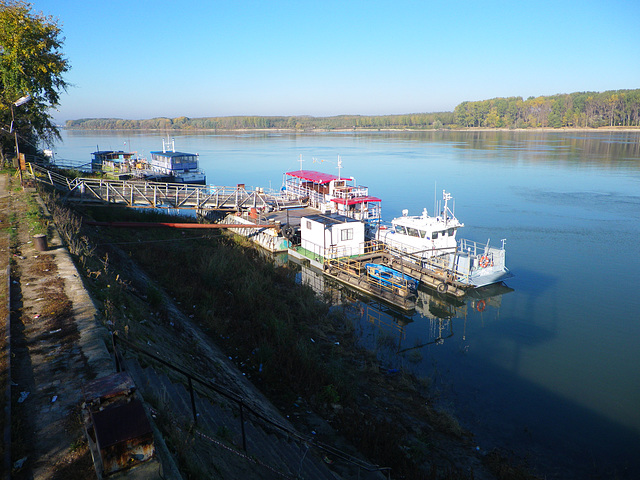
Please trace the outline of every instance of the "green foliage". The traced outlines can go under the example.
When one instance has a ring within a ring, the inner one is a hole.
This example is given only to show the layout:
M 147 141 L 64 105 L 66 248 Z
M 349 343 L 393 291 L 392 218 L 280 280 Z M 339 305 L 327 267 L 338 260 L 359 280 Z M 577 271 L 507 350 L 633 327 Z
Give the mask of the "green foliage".
M 29 196 L 27 199 L 27 205 L 28 207 L 25 213 L 28 224 L 29 224 L 30 232 L 35 235 L 38 234 L 47 234 L 47 220 L 44 216 L 42 211 L 39 205 L 33 196 Z
M 453 113 L 449 112 L 401 115 L 371 116 L 345 115 L 330 117 L 321 117 L 301 116 L 293 117 L 241 116 L 196 118 L 180 117 L 172 119 L 164 118 L 157 118 L 145 120 L 99 119 L 88 119 L 68 120 L 65 128 L 74 129 L 96 129 L 115 130 L 126 129 L 159 130 L 175 129 L 184 130 L 204 130 L 281 129 L 310 130 L 319 129 L 325 130 L 362 128 L 375 129 L 400 128 L 441 128 L 450 126 L 453 121 Z
M 59 137 L 59 131 L 47 111 L 58 106 L 60 92 L 66 90 L 67 84 L 62 76 L 69 68 L 68 60 L 63 58 L 61 50 L 62 45 L 61 32 L 56 20 L 41 13 L 37 14 L 32 13 L 32 4 L 17 0 L 0 0 L 0 122 L 5 133 L 0 137 L 2 155 L 13 150 L 13 136 L 6 133 L 12 120 L 12 104 L 24 95 L 31 95 L 31 101 L 16 108 L 14 126 L 18 133 L 21 152 L 34 154 L 38 138 L 48 142 Z
M 320 393 L 321 401 L 331 404 L 336 404 L 340 402 L 340 398 L 337 388 L 332 384 L 324 386 Z
M 549 96 L 531 97 L 524 101 L 521 97 L 499 98 L 473 102 L 463 102 L 454 109 L 455 124 L 462 127 L 481 127 L 530 128 L 549 127 L 554 128 L 573 127 L 640 126 L 640 89 L 634 90 L 620 90 L 599 92 L 581 92 Z
M 497 98 L 479 101 L 467 101 L 456 106 L 453 112 L 424 113 L 376 116 L 343 115 L 331 117 L 313 117 L 309 116 L 277 117 L 243 116 L 192 118 L 185 117 L 138 120 L 108 119 L 83 119 L 67 121 L 66 127 L 72 129 L 92 129 L 193 130 L 292 129 L 296 130 L 371 129 L 377 130 L 390 129 L 435 129 L 464 127 L 505 128 L 635 126 L 640 126 L 640 89 L 598 92 L 581 92 L 549 96 L 531 97 L 525 100 L 520 97 Z

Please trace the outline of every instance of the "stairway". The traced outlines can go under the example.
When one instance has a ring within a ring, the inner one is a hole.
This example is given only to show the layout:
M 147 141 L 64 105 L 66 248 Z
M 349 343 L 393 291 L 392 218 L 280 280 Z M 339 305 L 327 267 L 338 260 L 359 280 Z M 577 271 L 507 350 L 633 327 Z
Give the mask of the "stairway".
M 171 450 L 178 454 L 181 463 L 199 478 L 213 478 L 292 479 L 335 480 L 340 477 L 331 471 L 316 452 L 279 434 L 270 433 L 268 428 L 250 420 L 244 415 L 247 452 L 243 451 L 241 424 L 237 407 L 222 397 L 214 402 L 195 393 L 196 410 L 198 414 L 197 425 L 194 429 L 190 394 L 183 384 L 171 381 L 166 374 L 157 372 L 151 367 L 142 368 L 136 359 L 127 359 L 124 365 L 136 384 L 139 392 L 145 400 L 157 413 L 156 420 L 161 426 Z

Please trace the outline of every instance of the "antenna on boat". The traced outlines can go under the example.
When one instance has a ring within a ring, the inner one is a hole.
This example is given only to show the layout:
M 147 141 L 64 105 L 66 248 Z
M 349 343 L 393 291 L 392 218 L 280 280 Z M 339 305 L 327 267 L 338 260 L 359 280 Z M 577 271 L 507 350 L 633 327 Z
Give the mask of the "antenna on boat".
M 437 216 L 438 209 L 437 208 L 437 181 L 434 181 L 434 206 L 433 211 L 436 216 Z
M 299 159 L 300 167 L 300 171 L 302 171 L 302 162 L 304 161 L 303 158 L 302 154 L 300 154 Z
M 340 173 L 342 165 L 342 161 L 340 157 L 340 155 L 338 155 L 338 163 L 337 161 L 338 167 L 338 178 L 340 179 L 341 176 Z

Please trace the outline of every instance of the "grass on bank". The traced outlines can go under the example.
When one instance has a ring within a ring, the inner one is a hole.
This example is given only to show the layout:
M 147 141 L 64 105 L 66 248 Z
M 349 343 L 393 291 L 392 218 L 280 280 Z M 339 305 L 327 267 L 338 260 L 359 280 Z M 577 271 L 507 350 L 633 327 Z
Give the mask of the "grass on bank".
M 185 345 L 175 325 L 172 338 L 163 338 L 158 326 L 167 326 L 172 323 L 164 303 L 164 291 L 173 297 L 185 314 L 191 317 L 277 405 L 286 411 L 299 400 L 330 416 L 333 423 L 354 445 L 378 464 L 392 466 L 396 475 L 417 478 L 470 478 L 468 473 L 457 471 L 453 466 L 439 473 L 418 468 L 435 453 L 430 448 L 433 430 L 448 430 L 452 434 L 464 434 L 458 424 L 430 409 L 416 390 L 414 382 L 401 376 L 391 389 L 414 414 L 425 416 L 427 425 L 413 425 L 409 428 L 391 420 L 382 409 L 367 408 L 362 401 L 366 383 L 379 383 L 380 392 L 386 391 L 388 378 L 380 376 L 375 357 L 356 348 L 352 325 L 340 314 L 330 313 L 328 305 L 320 301 L 312 290 L 295 282 L 296 270 L 267 261 L 259 251 L 245 242 L 216 232 L 203 234 L 201 230 L 147 229 L 110 229 L 82 226 L 82 216 L 56 200 L 54 196 L 43 193 L 59 228 L 69 240 L 69 246 L 95 297 L 101 304 L 105 322 L 112 328 L 124 331 L 132 341 L 157 347 L 164 342 L 176 358 L 182 350 L 184 361 L 199 362 L 197 345 Z M 167 221 L 166 216 L 115 207 L 96 207 L 82 211 L 83 217 L 106 221 Z M 137 284 L 129 272 L 128 261 L 142 266 L 159 287 Z

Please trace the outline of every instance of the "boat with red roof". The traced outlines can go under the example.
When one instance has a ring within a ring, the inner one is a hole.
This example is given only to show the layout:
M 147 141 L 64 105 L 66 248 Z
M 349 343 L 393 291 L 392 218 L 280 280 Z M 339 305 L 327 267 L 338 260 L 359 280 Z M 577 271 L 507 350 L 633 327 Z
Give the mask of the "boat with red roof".
M 304 200 L 306 205 L 323 213 L 335 213 L 364 222 L 374 229 L 380 221 L 381 217 L 381 198 L 369 195 L 369 190 L 367 186 L 355 185 L 354 177 L 347 177 L 309 170 L 300 170 L 285 173 L 283 182 L 282 193 L 289 200 Z M 338 165 L 339 169 L 341 164 L 339 159 Z

